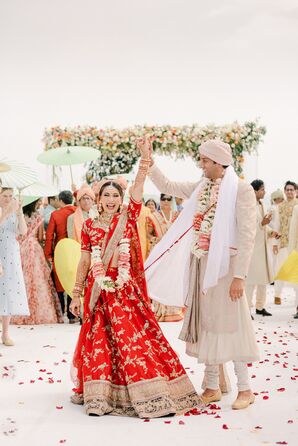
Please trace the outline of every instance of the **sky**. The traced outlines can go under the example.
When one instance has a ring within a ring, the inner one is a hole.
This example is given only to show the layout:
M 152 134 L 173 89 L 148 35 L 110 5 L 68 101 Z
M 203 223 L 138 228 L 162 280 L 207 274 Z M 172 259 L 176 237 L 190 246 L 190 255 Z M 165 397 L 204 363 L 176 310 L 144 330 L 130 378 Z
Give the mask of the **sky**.
M 257 177 L 264 179 L 269 193 L 289 179 L 298 181 L 297 131 L 298 117 L 298 4 L 296 0 L 210 0 L 206 2 L 199 0 L 62 0 L 0 0 L 0 158 L 17 159 L 33 167 L 44 181 L 51 182 L 51 172 L 36 162 L 36 157 L 43 150 L 42 137 L 44 128 L 56 125 L 90 125 L 121 128 L 137 124 L 225 124 L 237 120 L 241 123 L 259 117 L 261 124 L 266 126 L 267 134 L 258 149 L 258 156 L 246 158 L 245 173 L 248 182 Z M 184 163 L 157 159 L 173 180 L 196 179 L 199 173 L 191 161 Z M 61 173 L 61 187 L 68 186 L 69 176 L 66 168 Z M 75 170 L 76 181 L 80 182 L 82 167 Z

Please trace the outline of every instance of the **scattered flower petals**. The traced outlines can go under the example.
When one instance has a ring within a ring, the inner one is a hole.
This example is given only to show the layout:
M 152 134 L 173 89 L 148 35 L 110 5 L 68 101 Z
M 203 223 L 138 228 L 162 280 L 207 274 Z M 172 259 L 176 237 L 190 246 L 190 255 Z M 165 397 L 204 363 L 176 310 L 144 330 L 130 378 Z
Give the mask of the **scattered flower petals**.
M 223 424 L 222 427 L 222 429 L 227 430 L 229 429 L 227 425 L 225 424 Z

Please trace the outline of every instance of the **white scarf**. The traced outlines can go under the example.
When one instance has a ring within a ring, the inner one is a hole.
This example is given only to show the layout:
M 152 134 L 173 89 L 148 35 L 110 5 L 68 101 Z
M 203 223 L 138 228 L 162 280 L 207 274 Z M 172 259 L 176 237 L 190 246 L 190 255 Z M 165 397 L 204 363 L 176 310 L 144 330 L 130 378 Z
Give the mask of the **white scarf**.
M 192 226 L 196 208 L 198 196 L 205 186 L 206 182 L 204 177 L 198 184 L 179 216 L 161 240 L 155 247 L 146 261 L 145 268 L 150 267 L 146 272 L 146 277 L 149 297 L 161 303 L 167 305 L 184 306 L 187 297 L 189 284 L 191 243 L 193 239 L 193 227 L 175 245 L 174 243 Z M 236 239 L 236 201 L 239 179 L 231 165 L 226 170 L 220 186 L 218 200 L 212 230 L 206 270 L 203 283 L 203 292 L 216 285 L 219 279 L 223 277 L 228 273 L 230 261 L 230 248 L 235 247 Z M 159 259 L 160 255 L 165 251 L 169 251 Z

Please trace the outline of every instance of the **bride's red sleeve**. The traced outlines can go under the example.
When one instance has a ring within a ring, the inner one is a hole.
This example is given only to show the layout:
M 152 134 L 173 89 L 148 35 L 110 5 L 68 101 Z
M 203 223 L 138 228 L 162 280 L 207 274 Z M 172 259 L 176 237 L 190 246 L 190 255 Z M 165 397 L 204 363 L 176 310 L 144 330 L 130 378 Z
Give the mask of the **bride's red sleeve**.
M 127 210 L 128 222 L 132 224 L 132 226 L 136 226 L 141 210 L 142 206 L 142 202 L 135 202 L 131 196 Z

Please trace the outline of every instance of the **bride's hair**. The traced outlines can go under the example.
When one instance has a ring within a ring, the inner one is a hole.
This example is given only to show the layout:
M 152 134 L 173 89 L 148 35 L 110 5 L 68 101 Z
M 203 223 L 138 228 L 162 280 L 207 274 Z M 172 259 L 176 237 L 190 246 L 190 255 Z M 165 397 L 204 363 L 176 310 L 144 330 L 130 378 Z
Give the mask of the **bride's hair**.
M 103 184 L 99 192 L 99 198 L 102 195 L 105 189 L 105 188 L 110 187 L 114 187 L 119 193 L 122 199 L 123 199 L 124 195 L 124 192 L 121 186 L 117 183 L 111 180 Z

